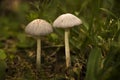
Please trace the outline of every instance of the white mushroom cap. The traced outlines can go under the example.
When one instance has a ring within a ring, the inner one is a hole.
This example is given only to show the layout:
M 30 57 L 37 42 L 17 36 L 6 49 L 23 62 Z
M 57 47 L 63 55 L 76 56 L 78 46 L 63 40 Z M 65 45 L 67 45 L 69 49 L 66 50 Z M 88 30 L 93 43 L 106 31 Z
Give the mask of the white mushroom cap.
M 43 36 L 52 32 L 53 32 L 53 30 L 51 24 L 50 25 L 47 21 L 40 19 L 36 19 L 34 20 L 27 25 L 25 29 L 25 31 L 28 35 L 37 36 Z
M 68 13 L 67 13 L 65 14 L 64 14 L 60 16 L 53 22 L 53 26 L 59 28 L 68 28 L 76 26 L 82 24 L 82 21 L 77 17 L 72 14 Z

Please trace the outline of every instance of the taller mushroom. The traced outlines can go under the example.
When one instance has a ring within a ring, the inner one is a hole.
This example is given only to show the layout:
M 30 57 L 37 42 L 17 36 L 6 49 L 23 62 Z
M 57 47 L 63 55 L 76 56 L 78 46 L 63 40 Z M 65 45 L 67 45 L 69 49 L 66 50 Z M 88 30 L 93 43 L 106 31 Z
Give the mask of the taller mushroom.
M 37 53 L 36 60 L 37 68 L 39 71 L 41 64 L 41 36 L 44 36 L 52 32 L 53 32 L 53 30 L 51 24 L 50 25 L 47 21 L 40 19 L 36 19 L 34 20 L 27 25 L 25 29 L 25 31 L 27 34 L 32 36 L 36 38 L 37 40 Z
M 67 68 L 71 66 L 70 55 L 69 42 L 69 34 L 70 28 L 71 28 L 78 25 L 82 24 L 82 21 L 77 17 L 72 14 L 68 13 L 64 14 L 63 14 L 58 17 L 53 23 L 53 27 L 57 28 L 61 28 L 65 29 L 65 35 L 64 33 L 65 39 L 65 48 L 66 60 L 66 64 Z

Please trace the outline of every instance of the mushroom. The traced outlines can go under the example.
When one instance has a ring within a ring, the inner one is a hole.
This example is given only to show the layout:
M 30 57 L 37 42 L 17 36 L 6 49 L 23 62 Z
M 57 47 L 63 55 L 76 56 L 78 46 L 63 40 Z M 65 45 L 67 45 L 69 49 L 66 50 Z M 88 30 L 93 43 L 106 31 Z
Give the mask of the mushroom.
M 53 27 L 60 28 L 66 29 L 65 30 L 65 35 L 64 33 L 65 38 L 64 36 L 65 40 L 65 50 L 66 60 L 66 64 L 67 68 L 71 66 L 70 55 L 69 42 L 69 36 L 70 28 L 71 28 L 78 25 L 82 24 L 82 21 L 77 17 L 72 14 L 68 13 L 64 14 L 63 14 L 56 19 L 53 23 Z
M 27 25 L 25 29 L 25 31 L 28 35 L 32 35 L 31 36 L 36 38 L 37 40 L 37 50 L 36 63 L 37 66 L 36 66 L 38 70 L 40 69 L 41 65 L 41 36 L 44 36 L 52 32 L 53 32 L 53 30 L 51 24 L 50 25 L 47 21 L 40 19 L 36 19 L 34 20 Z

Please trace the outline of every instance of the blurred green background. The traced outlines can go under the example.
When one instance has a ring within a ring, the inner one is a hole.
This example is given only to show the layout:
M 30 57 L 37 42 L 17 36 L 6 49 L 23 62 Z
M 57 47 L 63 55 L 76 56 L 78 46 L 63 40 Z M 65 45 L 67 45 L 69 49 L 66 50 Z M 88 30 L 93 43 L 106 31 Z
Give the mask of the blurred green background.
M 120 80 L 120 24 L 120 0 L 0 0 L 0 80 Z M 64 44 L 64 30 L 60 29 L 54 29 L 53 33 L 47 36 L 43 37 L 42 42 L 42 69 L 40 73 L 38 73 L 35 66 L 36 48 L 36 40 L 33 38 L 27 36 L 24 31 L 26 25 L 31 21 L 37 18 L 44 19 L 52 24 L 55 19 L 60 15 L 66 13 L 71 13 L 75 15 L 80 18 L 83 22 L 83 24 L 75 27 L 71 29 L 70 38 L 70 48 L 72 65 L 70 69 L 68 70 L 65 69 L 65 65 Z

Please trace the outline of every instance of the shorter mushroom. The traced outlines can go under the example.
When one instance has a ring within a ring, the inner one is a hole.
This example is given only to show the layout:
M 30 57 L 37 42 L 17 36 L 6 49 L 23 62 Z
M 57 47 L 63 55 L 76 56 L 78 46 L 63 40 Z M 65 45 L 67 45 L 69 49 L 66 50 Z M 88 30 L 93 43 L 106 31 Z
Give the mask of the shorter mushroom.
M 70 28 L 71 28 L 78 25 L 82 24 L 82 21 L 77 17 L 72 14 L 68 13 L 67 13 L 65 14 L 64 14 L 60 16 L 54 21 L 53 26 L 54 27 L 58 28 L 62 28 L 65 29 L 65 47 L 66 61 L 66 66 L 69 67 L 71 66 L 70 55 L 69 42 L 69 34 Z
M 50 25 L 47 21 L 40 19 L 36 19 L 34 20 L 27 25 L 25 29 L 25 31 L 28 35 L 32 35 L 31 36 L 36 38 L 37 40 L 37 50 L 36 61 L 37 69 L 39 70 L 41 66 L 41 36 L 44 36 L 52 32 L 53 32 L 53 30 L 51 24 Z

